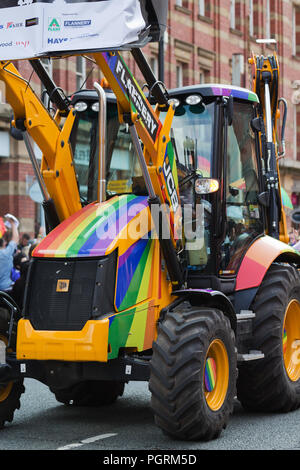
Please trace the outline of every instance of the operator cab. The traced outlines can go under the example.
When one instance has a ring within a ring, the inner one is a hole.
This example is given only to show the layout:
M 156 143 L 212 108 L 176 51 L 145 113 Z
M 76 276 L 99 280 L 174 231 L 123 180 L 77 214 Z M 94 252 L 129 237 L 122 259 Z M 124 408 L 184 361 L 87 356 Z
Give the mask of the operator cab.
M 172 127 L 172 137 L 177 148 L 176 153 L 180 167 L 186 167 L 186 171 L 190 171 L 190 166 L 194 165 L 197 177 L 211 178 L 219 182 L 219 189 L 215 192 L 199 195 L 193 190 L 194 205 L 201 203 L 204 207 L 204 231 L 202 235 L 203 243 L 194 249 L 192 245 L 188 253 L 189 269 L 189 287 L 199 287 L 199 277 L 208 276 L 207 287 L 211 287 L 212 277 L 222 279 L 234 279 L 244 254 L 254 239 L 264 233 L 264 215 L 258 197 L 262 190 L 262 179 L 258 135 L 252 128 L 251 123 L 256 116 L 256 108 L 258 101 L 256 94 L 243 88 L 216 84 L 203 84 L 170 91 L 170 97 L 176 99 L 176 109 Z M 230 96 L 233 101 L 232 119 L 230 123 L 226 124 Z M 186 188 L 179 183 L 181 200 L 185 203 Z M 201 221 L 196 221 L 196 227 L 201 226 Z M 213 286 L 222 289 L 217 283 Z
M 262 176 L 260 171 L 258 137 L 257 132 L 252 130 L 251 121 L 256 116 L 257 96 L 249 90 L 230 86 L 205 84 L 170 90 L 169 95 L 175 102 L 176 107 L 171 132 L 171 139 L 176 157 L 181 205 L 192 207 L 192 226 L 197 239 L 185 237 L 185 263 L 188 267 L 188 282 L 190 287 L 217 287 L 211 284 L 211 279 L 233 279 L 244 254 L 252 241 L 264 232 L 264 215 L 258 200 L 258 196 L 262 190 Z M 76 121 L 71 136 L 71 141 L 81 200 L 84 205 L 97 200 L 98 172 L 98 115 L 99 107 L 97 93 L 92 90 L 83 90 L 72 95 L 72 103 L 77 111 Z M 106 186 L 107 198 L 123 193 L 147 194 L 139 164 L 127 126 L 119 123 L 115 95 L 106 90 L 107 101 Z M 201 178 L 206 178 L 219 183 L 213 192 L 197 194 L 194 187 Z M 226 125 L 229 97 L 233 98 L 232 122 Z M 160 115 L 160 121 L 165 120 L 163 111 Z

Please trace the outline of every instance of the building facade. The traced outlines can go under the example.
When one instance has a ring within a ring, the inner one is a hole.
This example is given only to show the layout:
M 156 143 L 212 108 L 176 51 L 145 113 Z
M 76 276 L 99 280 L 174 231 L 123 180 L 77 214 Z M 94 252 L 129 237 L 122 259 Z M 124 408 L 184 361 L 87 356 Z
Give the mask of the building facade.
M 300 0 L 169 0 L 169 9 L 167 29 L 161 45 L 163 56 L 159 54 L 159 45 L 155 43 L 147 45 L 143 51 L 156 75 L 163 80 L 168 88 L 199 83 L 222 83 L 251 88 L 251 77 L 248 60 L 252 53 L 268 55 L 274 51 L 274 45 L 263 45 L 255 43 L 258 38 L 276 39 L 280 73 L 279 95 L 287 99 L 288 111 L 285 136 L 286 144 L 286 155 L 279 161 L 281 172 L 281 183 L 290 196 L 295 208 L 300 206 Z M 12 111 L 5 98 L 5 87 L 0 83 L 0 216 L 10 211 L 21 220 L 21 231 L 34 235 L 36 225 L 43 222 L 39 203 L 32 200 L 34 176 L 23 142 L 13 140 L 9 133 L 9 129 Z M 59 60 L 44 60 L 44 64 L 56 83 L 70 95 L 79 87 L 92 88 L 94 80 L 102 78 L 93 63 L 80 56 Z M 41 87 L 28 62 L 18 62 L 17 66 L 21 73 L 31 84 L 39 96 L 43 93 Z M 123 56 L 136 77 L 143 83 L 141 75 L 130 54 L 126 51 Z

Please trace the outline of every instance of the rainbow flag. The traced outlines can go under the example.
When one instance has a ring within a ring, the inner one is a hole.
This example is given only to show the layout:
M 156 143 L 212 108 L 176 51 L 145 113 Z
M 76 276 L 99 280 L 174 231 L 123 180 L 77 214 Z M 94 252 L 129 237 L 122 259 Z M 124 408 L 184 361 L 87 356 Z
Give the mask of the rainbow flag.
M 6 232 L 6 228 L 4 224 L 3 218 L 1 216 L 0 219 L 0 238 L 3 237 L 4 233 Z

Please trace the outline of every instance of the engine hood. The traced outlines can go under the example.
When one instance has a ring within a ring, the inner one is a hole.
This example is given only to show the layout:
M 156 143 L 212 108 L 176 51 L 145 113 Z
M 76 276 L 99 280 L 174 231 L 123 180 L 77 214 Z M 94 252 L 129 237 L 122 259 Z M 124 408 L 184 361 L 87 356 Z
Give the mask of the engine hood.
M 150 215 L 148 204 L 147 197 L 143 196 L 127 195 L 116 196 L 103 203 L 92 203 L 71 216 L 47 235 L 34 250 L 32 256 L 36 257 L 59 258 L 82 257 L 97 257 L 104 256 L 110 253 L 118 247 L 122 246 L 121 252 L 136 240 L 148 233 L 150 228 L 147 223 L 142 223 L 143 229 L 138 231 L 132 230 L 132 224 L 142 217 L 144 221 L 148 222 Z

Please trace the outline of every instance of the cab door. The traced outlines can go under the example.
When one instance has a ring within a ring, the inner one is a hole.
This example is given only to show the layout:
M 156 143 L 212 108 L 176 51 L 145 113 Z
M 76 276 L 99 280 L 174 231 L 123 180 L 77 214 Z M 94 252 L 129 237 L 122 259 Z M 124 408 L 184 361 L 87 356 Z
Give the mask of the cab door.
M 226 235 L 221 248 L 221 261 L 219 274 L 227 276 L 235 275 L 238 269 L 243 256 L 254 239 L 264 232 L 263 213 L 260 205 L 258 201 L 258 196 L 260 192 L 260 179 L 256 142 L 257 137 L 251 127 L 251 121 L 254 115 L 253 103 L 234 102 L 232 126 L 228 126 L 227 151 L 227 169 L 225 178 L 226 190 Z

